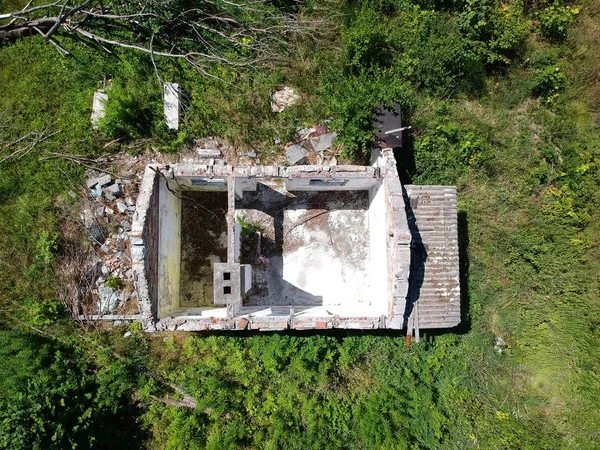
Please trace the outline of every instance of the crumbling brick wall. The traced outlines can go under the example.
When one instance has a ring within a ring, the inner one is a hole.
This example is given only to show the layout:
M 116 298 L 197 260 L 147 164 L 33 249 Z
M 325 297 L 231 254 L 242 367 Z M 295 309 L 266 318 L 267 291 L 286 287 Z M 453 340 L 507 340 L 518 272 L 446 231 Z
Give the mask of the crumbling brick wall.
M 159 175 L 150 165 L 146 170 L 140 186 L 136 209 L 130 234 L 132 264 L 136 289 L 143 321 L 145 325 L 155 321 L 154 313 L 157 309 L 158 299 L 158 244 L 159 232 L 158 225 L 159 203 L 159 192 L 158 187 Z

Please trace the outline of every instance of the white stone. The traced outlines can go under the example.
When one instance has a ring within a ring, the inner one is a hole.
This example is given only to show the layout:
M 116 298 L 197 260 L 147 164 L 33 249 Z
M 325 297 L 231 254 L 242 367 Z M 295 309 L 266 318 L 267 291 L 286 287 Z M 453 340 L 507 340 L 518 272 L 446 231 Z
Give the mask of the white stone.
M 180 112 L 180 99 L 181 95 L 179 85 L 176 83 L 165 83 L 164 88 L 164 94 L 163 98 L 164 104 L 164 110 L 165 122 L 168 128 L 172 130 L 179 130 Z
M 100 120 L 105 116 L 105 112 L 106 104 L 108 100 L 108 96 L 104 90 L 98 90 L 94 92 L 92 109 L 91 118 L 92 128 L 97 129 L 99 125 Z
M 295 104 L 300 100 L 300 96 L 290 87 L 286 86 L 284 88 L 273 93 L 271 97 L 271 107 L 273 112 L 280 113 L 286 108 Z

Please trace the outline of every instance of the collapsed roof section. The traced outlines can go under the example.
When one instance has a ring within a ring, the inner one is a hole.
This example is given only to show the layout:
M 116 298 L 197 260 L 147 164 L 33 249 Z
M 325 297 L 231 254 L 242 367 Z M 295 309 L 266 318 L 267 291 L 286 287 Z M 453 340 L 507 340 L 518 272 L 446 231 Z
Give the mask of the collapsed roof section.
M 409 195 L 400 183 L 392 150 L 384 149 L 375 153 L 372 166 L 269 166 L 235 167 L 224 165 L 177 164 L 169 166 L 148 166 L 141 185 L 131 235 L 133 268 L 144 328 L 148 331 L 167 330 L 264 330 L 348 328 L 363 329 L 419 327 L 418 311 L 420 280 L 427 271 L 427 262 L 421 250 L 428 242 L 418 240 L 419 217 L 413 214 Z M 458 247 L 456 239 L 456 206 L 443 195 L 433 199 L 442 203 L 445 223 L 439 224 L 427 217 L 422 220 L 443 234 L 431 234 L 434 238 L 451 236 L 439 257 L 447 260 L 448 271 L 436 271 L 442 278 L 428 282 L 441 291 L 429 290 L 428 304 L 433 313 L 426 315 L 428 328 L 455 326 L 460 321 L 460 298 L 458 274 Z M 436 297 L 445 304 L 436 310 Z M 438 313 L 445 316 L 436 323 Z

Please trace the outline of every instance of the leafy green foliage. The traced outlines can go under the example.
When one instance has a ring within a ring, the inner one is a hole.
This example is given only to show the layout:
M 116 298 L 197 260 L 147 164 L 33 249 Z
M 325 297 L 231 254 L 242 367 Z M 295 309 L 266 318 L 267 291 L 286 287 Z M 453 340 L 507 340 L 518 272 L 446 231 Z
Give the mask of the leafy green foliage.
M 552 66 L 548 66 L 536 72 L 531 82 L 531 93 L 536 96 L 540 97 L 545 103 L 550 104 L 555 101 L 560 93 L 566 87 L 567 77 L 562 73 L 558 67 Z
M 49 341 L 28 334 L 0 331 L 0 355 L 4 363 L 1 370 L 2 374 L 0 385 L 0 448 L 30 449 L 101 448 L 110 448 L 117 444 L 121 448 L 138 448 L 132 439 L 136 434 L 129 435 L 129 441 L 123 441 L 121 435 L 129 427 L 129 433 L 134 430 L 129 418 L 133 411 L 129 410 L 127 397 L 111 383 L 114 376 L 110 370 L 103 369 L 104 376 L 94 376 L 90 366 L 77 355 Z
M 148 81 L 141 83 L 137 80 L 133 82 L 123 82 L 116 79 L 108 90 L 108 101 L 106 105 L 105 117 L 100 120 L 99 129 L 106 136 L 110 138 L 127 138 L 134 139 L 152 136 L 154 129 L 161 126 L 162 116 L 158 113 L 162 105 L 161 100 L 161 92 L 157 83 Z
M 361 160 L 372 142 L 371 116 L 374 105 L 400 102 L 411 131 L 397 157 L 414 184 L 457 184 L 459 193 L 463 311 L 462 334 L 440 332 L 406 349 L 403 337 L 347 333 L 343 337 L 267 335 L 245 337 L 161 335 L 147 336 L 135 325 L 126 339 L 120 331 L 99 334 L 102 350 L 73 350 L 21 333 L 0 331 L 0 447 L 19 448 L 117 447 L 182 448 L 486 448 L 519 449 L 592 448 L 597 447 L 600 344 L 600 318 L 598 314 L 600 145 L 594 97 L 596 82 L 594 40 L 597 18 L 586 5 L 580 11 L 583 20 L 573 21 L 576 10 L 561 3 L 538 2 L 373 0 L 361 2 L 310 2 L 300 15 L 311 20 L 332 11 L 340 17 L 326 30 L 296 39 L 277 67 L 248 69 L 216 64 L 206 68 L 212 77 L 202 77 L 179 61 L 156 59 L 158 73 L 175 79 L 184 88 L 186 112 L 178 135 L 164 131 L 159 87 L 150 58 L 116 50 L 110 58 L 57 37 L 75 57 L 57 58 L 51 45 L 36 37 L 0 47 L 0 83 L 9 87 L 0 98 L 0 113 L 5 110 L 11 126 L 0 127 L 1 143 L 47 127 L 61 131 L 25 158 L 0 163 L 0 299 L 12 325 L 57 329 L 68 342 L 81 337 L 59 329 L 54 268 L 61 251 L 55 204 L 69 201 L 68 190 L 77 192 L 82 170 L 61 160 L 39 158 L 55 152 L 92 156 L 105 151 L 89 128 L 90 98 L 104 76 L 112 78 L 116 91 L 105 131 L 113 137 L 142 138 L 163 150 L 177 151 L 197 137 L 219 134 L 241 149 L 257 151 L 263 160 L 280 155 L 274 139 L 291 140 L 297 127 L 324 120 L 340 134 L 346 156 Z M 156 398 L 179 398 L 147 373 L 150 369 L 196 398 L 198 410 L 168 406 Z M 301 92 L 302 102 L 277 115 L 270 111 L 269 94 L 285 84 Z M 159 2 L 147 6 L 168 13 L 177 2 Z M 499 354 L 494 348 L 495 336 L 501 336 L 509 346 Z M 137 416 L 150 437 L 146 440 L 133 422 Z M 180 32 L 156 23 L 156 32 Z M 132 407 L 132 394 L 144 407 Z M 262 6 L 250 19 L 258 21 Z
M 540 31 L 543 36 L 548 39 L 560 42 L 566 39 L 568 31 L 571 25 L 579 12 L 578 8 L 572 6 L 556 5 L 551 5 L 540 11 L 538 15 L 540 23 Z

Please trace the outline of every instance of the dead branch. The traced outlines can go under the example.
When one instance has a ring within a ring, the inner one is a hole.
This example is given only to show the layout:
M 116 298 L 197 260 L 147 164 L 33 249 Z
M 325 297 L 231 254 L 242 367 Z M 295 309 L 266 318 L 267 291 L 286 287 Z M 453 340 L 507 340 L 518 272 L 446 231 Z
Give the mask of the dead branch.
M 289 40 L 294 36 L 305 36 L 309 38 L 334 23 L 327 16 L 318 21 L 307 21 L 294 14 L 286 13 L 273 9 L 258 7 L 265 4 L 262 0 L 247 0 L 243 2 L 205 0 L 196 8 L 187 8 L 177 12 L 177 2 L 167 2 L 163 5 L 117 1 L 109 8 L 100 0 L 60 0 L 43 5 L 31 6 L 31 2 L 22 10 L 0 15 L 0 22 L 5 19 L 10 22 L 0 26 L 0 41 L 14 39 L 35 34 L 41 35 L 63 55 L 69 55 L 68 51 L 51 37 L 60 30 L 67 35 L 76 36 L 81 42 L 92 41 L 110 52 L 109 47 L 117 47 L 149 54 L 160 79 L 155 58 L 170 58 L 183 59 L 201 74 L 224 81 L 210 71 L 212 65 L 224 65 L 237 68 L 254 68 L 282 57 Z M 130 38 L 115 38 L 106 34 L 107 29 L 121 29 L 133 32 Z M 224 51 L 224 46 L 237 51 L 233 52 Z M 158 22 L 160 31 L 155 28 Z
M 15 146 L 19 145 L 18 148 L 6 156 L 0 159 L 0 164 L 12 158 L 21 159 L 27 155 L 36 148 L 39 144 L 60 133 L 60 130 L 50 132 L 47 128 L 41 131 L 32 131 L 21 137 L 9 142 L 0 142 L 0 152 L 7 150 L 12 150 Z

